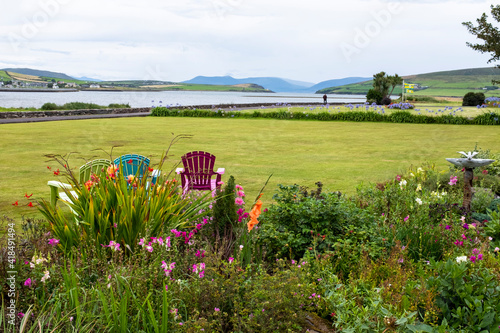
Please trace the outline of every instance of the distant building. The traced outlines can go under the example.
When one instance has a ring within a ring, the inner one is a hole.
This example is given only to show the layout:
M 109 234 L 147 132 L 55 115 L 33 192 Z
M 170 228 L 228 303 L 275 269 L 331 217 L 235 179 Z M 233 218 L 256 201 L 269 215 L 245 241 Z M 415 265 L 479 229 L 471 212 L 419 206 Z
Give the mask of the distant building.
M 76 83 L 72 82 L 67 82 L 66 85 L 66 87 L 69 87 L 76 88 Z
M 55 89 L 59 89 L 59 86 L 57 84 L 53 84 L 52 88 Z
M 92 84 L 91 83 L 90 88 L 100 88 L 100 85 L 96 84 Z

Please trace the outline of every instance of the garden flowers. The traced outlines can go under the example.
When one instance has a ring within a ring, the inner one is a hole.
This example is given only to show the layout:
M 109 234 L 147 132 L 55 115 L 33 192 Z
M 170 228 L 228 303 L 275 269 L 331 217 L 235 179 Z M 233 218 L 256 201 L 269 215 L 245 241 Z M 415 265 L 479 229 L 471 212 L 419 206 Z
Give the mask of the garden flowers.
M 456 176 L 450 176 L 450 181 L 447 183 L 450 185 L 455 185 L 457 183 L 458 177 Z
M 261 200 L 257 200 L 249 215 L 250 215 L 250 220 L 247 224 L 248 229 L 249 233 L 253 228 L 253 227 L 259 223 L 260 222 L 256 219 L 260 216 L 261 212 L 262 202 Z

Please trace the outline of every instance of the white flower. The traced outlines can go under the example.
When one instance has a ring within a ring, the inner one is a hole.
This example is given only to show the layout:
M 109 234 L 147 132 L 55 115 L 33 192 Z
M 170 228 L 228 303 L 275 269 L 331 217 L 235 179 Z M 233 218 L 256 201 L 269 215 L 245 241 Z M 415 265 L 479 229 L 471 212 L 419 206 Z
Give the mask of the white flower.
M 466 262 L 467 262 L 467 256 L 461 256 L 456 258 L 457 263 Z
M 401 180 L 399 184 L 399 185 L 401 189 L 407 185 L 407 181 L 405 180 Z
M 44 275 L 41 279 L 41 282 L 45 283 L 46 280 L 50 278 L 50 276 L 49 271 L 44 271 Z
M 241 250 L 242 250 L 244 246 L 242 245 L 239 246 L 241 252 Z
M 415 199 L 418 204 L 421 205 L 422 205 L 423 202 L 422 201 L 420 198 L 417 198 Z
M 420 167 L 417 169 L 417 173 L 421 173 L 425 171 Z

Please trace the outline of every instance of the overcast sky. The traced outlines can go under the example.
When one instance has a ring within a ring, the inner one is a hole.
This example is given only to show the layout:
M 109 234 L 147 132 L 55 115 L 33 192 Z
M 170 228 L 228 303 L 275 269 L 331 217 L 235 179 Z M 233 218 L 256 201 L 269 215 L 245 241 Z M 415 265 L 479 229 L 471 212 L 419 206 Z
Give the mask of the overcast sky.
M 490 66 L 488 54 L 481 54 L 467 47 L 466 42 L 478 42 L 461 23 L 467 21 L 474 21 L 484 13 L 490 14 L 491 2 L 476 0 L 453 1 L 309 0 L 142 0 L 30 0 L 14 1 L 0 0 L 0 67 L 25 67 L 108 80 L 127 79 L 154 79 L 177 82 L 190 79 L 197 75 L 214 76 L 230 75 L 237 78 L 261 76 L 272 76 L 316 83 L 325 80 L 355 76 L 370 77 L 381 70 L 389 74 L 410 75 L 437 71 Z

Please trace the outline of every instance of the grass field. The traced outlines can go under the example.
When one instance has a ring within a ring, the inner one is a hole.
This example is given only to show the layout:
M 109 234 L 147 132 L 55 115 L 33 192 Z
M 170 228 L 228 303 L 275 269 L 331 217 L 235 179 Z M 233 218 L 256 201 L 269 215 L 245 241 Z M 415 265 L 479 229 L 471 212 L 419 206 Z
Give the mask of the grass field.
M 86 120 L 0 125 L 1 133 L 0 182 L 2 189 L 0 196 L 0 209 L 2 213 L 14 217 L 23 214 L 27 216 L 39 216 L 36 208 L 27 208 L 28 200 L 23 195 L 33 193 L 31 200 L 48 199 L 49 193 L 46 181 L 57 179 L 51 172 L 59 166 L 46 162 L 44 155 L 49 153 L 60 154 L 75 152 L 70 160 L 70 166 L 77 168 L 87 159 L 108 157 L 98 148 L 109 152 L 113 146 L 122 145 L 113 150 L 114 157 L 127 153 L 138 153 L 151 157 L 152 164 L 157 163 L 175 134 L 192 134 L 193 138 L 180 141 L 171 149 L 169 162 L 164 167 L 164 171 L 168 171 L 180 160 L 180 156 L 189 151 L 196 150 L 209 151 L 217 156 L 216 167 L 226 167 L 225 181 L 231 174 L 246 190 L 249 202 L 253 200 L 269 175 L 273 174 L 263 198 L 268 205 L 278 183 L 297 184 L 313 187 L 315 182 L 321 181 L 327 189 L 352 194 L 359 183 L 383 181 L 413 165 L 420 165 L 425 162 L 436 163 L 438 168 L 447 169 L 446 157 L 458 157 L 456 152 L 460 150 L 472 150 L 477 142 L 480 148 L 498 151 L 500 135 L 496 126 L 419 125 L 405 124 L 293 121 L 262 119 L 210 119 L 188 118 L 146 118 L 132 118 Z M 16 201 L 20 202 L 18 207 L 11 205 Z

